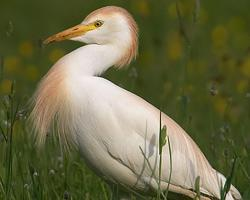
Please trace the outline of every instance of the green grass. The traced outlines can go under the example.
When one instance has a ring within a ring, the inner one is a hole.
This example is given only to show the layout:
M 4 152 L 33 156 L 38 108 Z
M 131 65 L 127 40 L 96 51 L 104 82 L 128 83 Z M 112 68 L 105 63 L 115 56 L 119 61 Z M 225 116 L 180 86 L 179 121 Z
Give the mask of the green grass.
M 90 1 L 77 0 L 63 4 L 58 0 L 31 1 L 14 1 L 2 0 L 0 8 L 0 127 L 0 199 L 107 199 L 114 198 L 118 190 L 116 187 L 111 188 L 91 171 L 87 167 L 77 151 L 73 150 L 70 154 L 64 154 L 58 146 L 58 142 L 49 137 L 43 149 L 37 150 L 31 137 L 31 128 L 27 125 L 28 109 L 28 101 L 32 95 L 38 82 L 57 58 L 81 45 L 77 43 L 66 42 L 43 48 L 39 47 L 39 41 L 51 34 L 78 23 L 91 11 L 104 5 L 114 4 L 127 8 L 133 15 L 138 23 L 140 30 L 140 39 L 139 58 L 126 70 L 109 70 L 104 76 L 113 82 L 137 94 L 156 106 L 172 117 L 188 132 L 204 153 L 213 167 L 228 177 L 228 183 L 233 183 L 240 191 L 244 199 L 250 199 L 250 83 L 250 43 L 249 37 L 250 29 L 248 25 L 250 20 L 249 8 L 250 4 L 248 0 L 230 1 L 209 1 L 187 0 L 171 1 L 159 0 L 158 3 L 148 0 L 128 1 L 118 0 L 100 1 L 96 0 Z M 199 194 L 199 180 L 196 179 L 196 190 Z M 222 192 L 222 197 L 229 186 L 225 185 Z M 15 88 L 11 83 L 15 80 Z M 236 156 L 237 162 L 233 163 Z

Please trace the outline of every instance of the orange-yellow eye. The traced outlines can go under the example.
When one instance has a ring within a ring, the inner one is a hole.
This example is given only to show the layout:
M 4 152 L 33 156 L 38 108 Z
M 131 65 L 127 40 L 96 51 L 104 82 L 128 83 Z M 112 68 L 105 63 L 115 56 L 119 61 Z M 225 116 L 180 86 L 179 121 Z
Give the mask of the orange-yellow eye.
M 97 28 L 103 25 L 103 21 L 99 20 L 97 20 L 94 24 L 95 27 Z

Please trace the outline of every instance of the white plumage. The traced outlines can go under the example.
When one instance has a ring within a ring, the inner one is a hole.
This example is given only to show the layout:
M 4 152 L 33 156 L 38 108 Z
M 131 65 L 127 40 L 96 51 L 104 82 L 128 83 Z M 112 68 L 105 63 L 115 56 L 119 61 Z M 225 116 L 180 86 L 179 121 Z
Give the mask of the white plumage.
M 34 97 L 34 108 L 31 115 L 37 132 L 37 141 L 42 144 L 48 131 L 55 122 L 61 142 L 70 146 L 72 142 L 78 147 L 82 155 L 94 170 L 107 179 L 138 191 L 145 192 L 152 190 L 158 191 L 159 157 L 158 149 L 160 122 L 160 111 L 156 108 L 141 98 L 117 86 L 111 82 L 98 76 L 112 66 L 121 67 L 129 63 L 136 56 L 137 48 L 137 26 L 130 14 L 125 10 L 119 7 L 109 6 L 97 10 L 92 13 L 79 25 L 48 38 L 45 43 L 67 39 L 77 40 L 88 44 L 70 53 L 59 60 L 51 69 L 41 82 Z M 162 114 L 162 125 L 166 125 L 172 152 L 172 174 L 170 182 L 170 191 L 192 197 L 196 196 L 194 192 L 196 178 L 200 175 L 200 191 L 204 194 L 202 198 L 207 199 L 211 197 L 220 198 L 220 189 L 225 183 L 225 177 L 212 168 L 198 147 L 179 125 L 166 115 Z M 163 147 L 163 157 L 161 190 L 167 189 L 170 172 L 170 165 L 168 144 Z M 240 193 L 232 186 L 225 200 L 241 199 Z

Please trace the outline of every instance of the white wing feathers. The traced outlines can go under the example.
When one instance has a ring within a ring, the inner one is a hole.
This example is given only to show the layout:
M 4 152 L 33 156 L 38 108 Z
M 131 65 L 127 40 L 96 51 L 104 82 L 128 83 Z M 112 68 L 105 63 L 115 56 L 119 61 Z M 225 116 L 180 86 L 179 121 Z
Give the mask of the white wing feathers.
M 148 190 L 157 189 L 159 176 L 159 161 L 158 146 L 160 123 L 160 111 L 139 97 L 123 89 L 104 79 L 97 77 L 85 78 L 78 84 L 80 88 L 76 88 L 75 92 L 71 90 L 71 95 L 74 95 L 76 101 L 73 105 L 80 105 L 81 107 L 75 109 L 73 118 L 80 120 L 75 124 L 78 130 L 77 134 L 79 146 L 83 155 L 89 162 L 99 172 L 108 178 L 129 187 L 133 186 L 135 190 Z M 220 188 L 225 182 L 225 178 L 212 168 L 198 147 L 180 126 L 170 118 L 162 113 L 162 125 L 167 125 L 167 131 L 170 141 L 172 160 L 172 170 L 170 182 L 170 191 L 177 192 L 190 196 L 194 196 L 195 181 L 198 176 L 200 177 L 200 191 L 204 194 L 218 198 L 220 197 Z M 170 154 L 168 144 L 163 147 L 163 158 L 161 184 L 162 190 L 166 189 L 169 181 L 170 171 Z M 227 200 L 240 199 L 240 193 L 232 186 L 230 191 L 227 196 Z M 103 167 L 98 166 L 101 162 Z M 77 91 L 84 91 L 82 94 Z
M 140 187 L 140 182 L 144 181 L 147 186 L 157 189 L 159 162 L 158 148 L 160 117 L 160 111 L 139 97 L 127 91 L 123 90 L 122 94 L 116 95 L 112 101 L 116 103 L 111 105 L 111 107 L 119 123 L 120 133 L 124 132 L 124 135 L 116 141 L 122 141 L 115 145 L 109 146 L 109 153 L 122 164 L 131 170 L 139 179 L 136 184 Z M 174 191 L 178 189 L 187 195 L 191 194 L 190 190 L 194 190 L 195 186 L 195 181 L 198 176 L 200 177 L 200 191 L 204 194 L 219 198 L 220 196 L 220 188 L 225 184 L 225 177 L 211 167 L 207 160 L 199 148 L 181 127 L 169 117 L 162 113 L 162 125 L 167 125 L 167 133 L 170 139 L 171 152 L 172 156 L 172 172 L 170 181 L 171 185 L 170 190 Z M 162 182 L 166 184 L 162 184 L 163 189 L 165 189 L 169 180 L 170 170 L 170 157 L 167 143 L 163 150 Z M 232 186 L 231 190 L 227 196 L 227 200 L 240 199 L 241 197 L 238 191 Z

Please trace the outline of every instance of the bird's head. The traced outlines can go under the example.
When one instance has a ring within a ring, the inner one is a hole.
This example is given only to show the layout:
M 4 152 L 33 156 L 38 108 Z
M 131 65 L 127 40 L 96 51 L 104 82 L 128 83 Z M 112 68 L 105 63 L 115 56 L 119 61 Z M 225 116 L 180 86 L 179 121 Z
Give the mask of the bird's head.
M 135 58 L 137 54 L 138 42 L 137 32 L 138 30 L 137 25 L 132 16 L 124 9 L 119 7 L 113 6 L 108 6 L 96 10 L 89 14 L 80 24 L 56 34 L 48 38 L 43 43 L 46 44 L 53 42 L 65 40 L 73 40 L 82 42 L 88 44 L 109 45 L 113 45 L 119 48 L 120 51 L 122 52 L 120 60 L 116 64 L 116 66 L 121 67 L 130 64 L 131 60 Z

